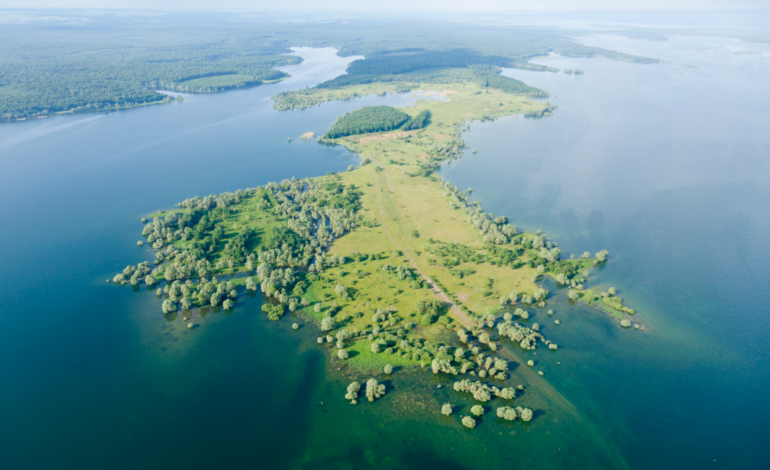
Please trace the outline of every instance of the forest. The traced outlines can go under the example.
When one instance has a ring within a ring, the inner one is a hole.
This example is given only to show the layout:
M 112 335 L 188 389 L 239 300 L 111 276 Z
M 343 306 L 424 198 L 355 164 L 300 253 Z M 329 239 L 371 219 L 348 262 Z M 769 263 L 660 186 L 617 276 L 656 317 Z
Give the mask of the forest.
M 324 138 L 331 139 L 345 136 L 368 133 L 387 131 L 399 128 L 401 125 L 410 120 L 410 116 L 404 112 L 388 106 L 372 106 L 358 109 L 339 118 L 332 128 L 325 134 Z
M 184 92 L 216 92 L 244 86 L 252 86 L 286 77 L 274 67 L 299 63 L 302 59 L 290 53 L 290 47 L 336 47 L 340 56 L 364 55 L 367 59 L 352 62 L 350 74 L 326 83 L 327 88 L 377 81 L 415 80 L 405 74 L 420 74 L 422 82 L 447 83 L 447 70 L 467 70 L 467 65 L 482 64 L 546 71 L 556 71 L 527 61 L 552 52 L 568 56 L 605 58 L 639 62 L 659 62 L 651 59 L 576 44 L 571 38 L 575 35 L 559 31 L 517 29 L 511 26 L 492 29 L 472 23 L 448 26 L 446 22 L 430 20 L 392 20 L 363 18 L 347 23 L 343 29 L 338 21 L 317 21 L 277 22 L 268 17 L 245 18 L 234 14 L 159 14 L 151 20 L 122 16 L 116 13 L 70 12 L 67 23 L 53 21 L 4 24 L 0 32 L 0 121 L 6 121 L 43 117 L 60 112 L 117 109 L 164 101 L 164 95 L 155 91 L 161 89 Z M 501 79 L 492 78 L 489 86 L 502 86 Z M 30 11 L 29 16 L 39 16 L 40 12 Z

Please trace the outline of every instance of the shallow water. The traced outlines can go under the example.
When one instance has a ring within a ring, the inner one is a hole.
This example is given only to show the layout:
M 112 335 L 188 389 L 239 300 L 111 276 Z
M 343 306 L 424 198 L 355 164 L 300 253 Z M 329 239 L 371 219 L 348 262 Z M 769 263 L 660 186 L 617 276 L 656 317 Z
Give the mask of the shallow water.
M 544 379 L 525 366 L 515 369 L 513 383 L 527 387 L 517 403 L 539 410 L 532 423 L 498 423 L 492 408 L 473 432 L 457 423 L 471 403 L 430 374 L 397 373 L 377 377 L 389 386 L 388 396 L 353 407 L 342 399 L 349 376 L 328 366 L 310 325 L 291 332 L 292 317 L 270 323 L 260 311 L 261 299 L 241 297 L 232 312 L 211 311 L 189 332 L 180 317 L 163 317 L 154 293 L 104 284 L 121 267 L 154 257 L 149 249 L 136 247 L 143 215 L 191 197 L 345 169 L 358 161 L 345 149 L 298 141 L 304 131 L 323 132 L 341 113 L 369 104 L 407 105 L 416 99 L 407 95 L 370 97 L 283 114 L 270 109 L 269 96 L 286 89 L 301 88 L 339 75 L 351 58 L 337 58 L 332 50 L 301 50 L 305 63 L 285 68 L 293 77 L 279 84 L 212 95 L 188 95 L 185 102 L 106 114 L 83 114 L 0 126 L 0 215 L 7 228 L 0 233 L 0 265 L 6 267 L 0 287 L 0 465 L 4 468 L 200 468 L 223 467 L 305 468 L 698 468 L 717 461 L 723 467 L 756 468 L 766 452 L 759 445 L 767 434 L 767 319 L 761 313 L 768 293 L 757 280 L 765 272 L 767 219 L 766 135 L 763 89 L 716 96 L 707 92 L 739 75 L 750 81 L 768 65 L 764 56 L 720 56 L 710 49 L 699 69 L 549 57 L 542 62 L 587 70 L 582 77 L 512 71 L 513 75 L 550 91 L 560 110 L 543 120 L 506 119 L 473 125 L 465 140 L 480 151 L 442 170 L 444 176 L 473 192 L 493 212 L 511 216 L 522 228 L 546 230 L 566 253 L 609 248 L 613 259 L 595 278 L 597 283 L 611 283 L 636 307 L 649 333 L 623 331 L 599 311 L 567 305 L 559 291 L 548 304 L 563 325 L 555 326 L 543 312 L 534 313 L 546 336 L 561 345 L 559 351 L 530 354 Z M 702 160 L 675 131 L 681 104 L 693 105 L 706 96 L 713 112 L 684 113 L 720 120 L 706 133 L 748 162 L 730 174 L 715 155 Z M 670 47 L 668 60 L 695 63 L 676 42 L 650 45 L 633 40 L 615 47 Z M 452 418 L 442 418 L 436 411 L 445 400 L 460 406 Z M 643 139 L 631 131 L 649 128 Z

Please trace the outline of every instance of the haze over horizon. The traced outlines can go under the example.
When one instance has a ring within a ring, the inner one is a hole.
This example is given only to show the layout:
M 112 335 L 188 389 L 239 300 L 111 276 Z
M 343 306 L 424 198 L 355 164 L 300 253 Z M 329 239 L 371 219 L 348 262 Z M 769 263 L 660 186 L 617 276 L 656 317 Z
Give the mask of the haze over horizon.
M 521 0 L 482 0 L 472 3 L 456 0 L 415 2 L 404 0 L 395 0 L 388 3 L 387 8 L 383 8 L 381 4 L 354 2 L 347 0 L 333 0 L 325 2 L 321 5 L 316 1 L 306 0 L 290 0 L 276 4 L 256 3 L 243 0 L 222 0 L 213 4 L 206 0 L 29 0 L 5 0 L 0 3 L 0 8 L 28 9 L 33 8 L 85 8 L 108 9 L 143 9 L 180 11 L 191 10 L 224 11 L 282 11 L 298 9 L 309 11 L 385 11 L 396 12 L 400 10 L 413 11 L 434 10 L 438 12 L 455 11 L 489 12 L 494 11 L 552 11 L 597 10 L 709 10 L 766 9 L 770 8 L 768 2 L 761 0 L 737 0 L 733 1 L 717 0 L 580 0 L 576 1 L 564 0 L 544 0 L 537 2 Z

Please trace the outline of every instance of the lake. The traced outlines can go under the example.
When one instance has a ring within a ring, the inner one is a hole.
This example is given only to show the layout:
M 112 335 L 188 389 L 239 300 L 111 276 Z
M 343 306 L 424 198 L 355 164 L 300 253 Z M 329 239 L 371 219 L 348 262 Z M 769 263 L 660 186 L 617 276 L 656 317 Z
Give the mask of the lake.
M 504 72 L 550 92 L 559 109 L 548 119 L 509 118 L 472 124 L 465 143 L 479 152 L 442 167 L 441 176 L 463 187 L 469 186 L 488 211 L 508 215 L 519 228 L 544 230 L 566 254 L 610 249 L 611 261 L 588 284 L 615 286 L 648 331 L 624 331 L 599 311 L 566 305 L 564 292 L 549 284 L 555 296 L 549 304 L 564 325 L 548 329 L 548 337 L 559 344 L 558 361 L 543 358 L 542 367 L 551 386 L 526 388 L 525 395 L 540 410 L 530 425 L 480 426 L 472 432 L 449 424 L 433 408 L 453 397 L 445 379 L 410 372 L 394 376 L 385 399 L 352 408 L 342 397 L 348 377 L 328 366 L 312 325 L 291 331 L 291 317 L 272 323 L 260 312 L 261 298 L 241 299 L 231 313 L 211 312 L 190 332 L 179 318 L 163 316 L 154 293 L 104 283 L 124 266 L 155 258 L 150 249 L 137 247 L 142 216 L 196 195 L 216 194 L 287 178 L 317 176 L 359 163 L 347 150 L 298 140 L 306 131 L 324 132 L 342 113 L 371 104 L 405 106 L 417 99 L 409 94 L 362 98 L 293 112 L 273 111 L 269 97 L 281 91 L 309 86 L 339 75 L 355 57 L 339 58 L 332 49 L 298 50 L 306 62 L 285 68 L 293 77 L 278 84 L 211 95 L 186 95 L 184 102 L 105 114 L 84 114 L 0 125 L 0 215 L 7 228 L 0 233 L 0 264 L 6 268 L 0 288 L 0 463 L 3 468 L 449 468 L 700 468 L 707 465 L 756 469 L 769 455 L 762 445 L 769 434 L 767 288 L 768 182 L 768 88 L 763 86 L 769 55 L 734 55 L 736 42 L 713 39 L 679 39 L 656 43 L 597 36 L 585 43 L 697 66 L 647 65 L 549 56 L 538 63 L 586 70 L 582 77 L 511 70 Z
M 758 468 L 769 455 L 764 444 L 770 434 L 770 375 L 767 362 L 770 349 L 770 291 L 765 280 L 770 274 L 770 257 L 766 242 L 770 237 L 770 117 L 770 89 L 764 83 L 770 68 L 770 47 L 714 38 L 672 38 L 664 42 L 639 41 L 599 34 L 584 40 L 585 44 L 692 66 L 639 64 L 552 56 L 534 62 L 563 69 L 584 69 L 585 76 L 508 70 L 505 74 L 552 93 L 548 101 L 560 107 L 546 119 L 503 118 L 493 122 L 474 123 L 464 137 L 467 145 L 478 150 L 444 167 L 442 176 L 462 188 L 474 187 L 473 195 L 490 212 L 508 216 L 525 230 L 542 230 L 555 240 L 566 255 L 609 249 L 611 260 L 587 286 L 616 286 L 619 295 L 640 310 L 636 317 L 650 333 L 622 332 L 593 318 L 576 337 L 556 341 L 580 350 L 581 371 L 549 378 L 579 410 L 593 410 L 595 418 L 611 429 L 627 460 L 633 468 L 702 468 L 715 462 L 722 468 Z M 759 51 L 758 56 L 735 53 L 747 50 Z

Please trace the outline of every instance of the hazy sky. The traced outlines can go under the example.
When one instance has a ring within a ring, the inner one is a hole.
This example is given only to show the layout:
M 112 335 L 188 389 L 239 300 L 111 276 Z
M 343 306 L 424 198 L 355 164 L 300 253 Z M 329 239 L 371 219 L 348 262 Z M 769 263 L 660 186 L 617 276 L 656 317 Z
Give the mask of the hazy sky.
M 67 0 L 0 0 L 0 8 L 134 8 L 164 10 L 189 10 L 248 11 L 283 10 L 298 9 L 329 12 L 342 10 L 357 11 L 387 10 L 391 12 L 434 9 L 439 12 L 456 11 L 523 10 L 620 9 L 705 9 L 770 8 L 770 0 L 472 0 L 389 0 L 385 3 L 361 0 L 280 0 L 276 1 L 256 0 Z

